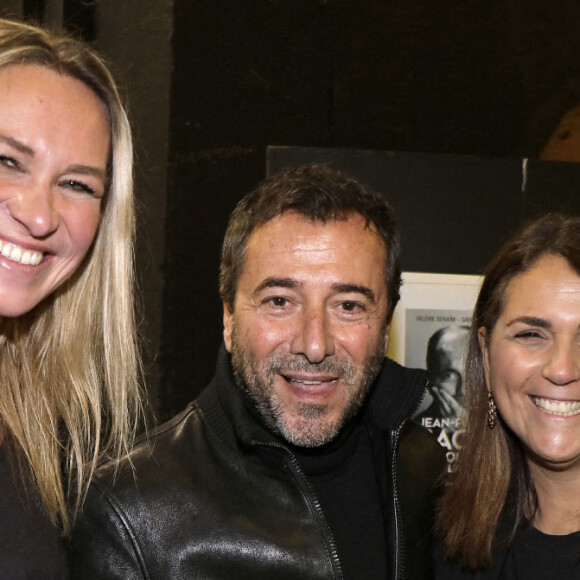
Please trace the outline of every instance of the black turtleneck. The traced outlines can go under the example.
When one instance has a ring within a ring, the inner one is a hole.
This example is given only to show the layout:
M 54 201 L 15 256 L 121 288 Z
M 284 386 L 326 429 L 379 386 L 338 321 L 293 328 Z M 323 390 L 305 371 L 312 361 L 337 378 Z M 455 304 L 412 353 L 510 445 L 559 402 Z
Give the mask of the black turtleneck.
M 391 375 L 388 383 L 397 385 L 401 382 L 410 384 L 407 375 L 414 373 L 415 389 L 383 389 L 368 396 L 373 399 L 373 405 L 369 408 L 370 401 L 362 408 L 356 418 L 343 428 L 338 437 L 329 444 L 314 448 L 305 448 L 292 445 L 271 431 L 265 424 L 248 393 L 236 384 L 228 364 L 225 359 L 223 371 L 229 380 L 218 382 L 223 390 L 228 382 L 241 397 L 244 416 L 290 449 L 297 457 L 316 494 L 334 537 L 345 578 L 349 580 L 386 579 L 388 575 L 385 527 L 385 510 L 382 504 L 379 485 L 373 457 L 375 452 L 363 417 L 368 415 L 385 429 L 397 424 L 409 413 L 409 409 L 418 406 L 423 392 L 424 378 L 423 374 L 390 364 L 382 372 Z M 226 399 L 228 408 L 234 406 L 230 392 Z
M 316 493 L 334 535 L 345 578 L 349 580 L 362 579 L 379 579 L 387 577 L 387 563 L 383 513 L 373 461 L 371 442 L 363 422 L 359 420 L 347 426 L 334 441 L 322 447 L 309 449 L 292 447 Z
M 278 439 L 296 455 L 309 481 L 313 487 L 334 537 L 345 580 L 387 579 L 387 560 L 383 513 L 373 459 L 373 450 L 369 436 L 360 415 L 346 425 L 332 442 L 319 447 L 309 448 L 295 446 L 275 435 Z M 269 431 L 249 396 L 244 392 L 245 408 L 261 427 Z

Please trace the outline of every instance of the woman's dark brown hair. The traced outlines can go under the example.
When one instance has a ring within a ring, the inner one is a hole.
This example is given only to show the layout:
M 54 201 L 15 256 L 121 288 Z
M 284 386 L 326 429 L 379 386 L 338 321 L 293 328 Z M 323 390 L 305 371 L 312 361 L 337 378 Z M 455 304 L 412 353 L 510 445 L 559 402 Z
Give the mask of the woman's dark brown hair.
M 465 373 L 466 391 L 464 425 L 464 433 L 456 468 L 442 499 L 438 519 L 438 530 L 441 534 L 446 556 L 472 569 L 488 567 L 491 562 L 492 544 L 509 491 L 514 500 L 516 517 L 513 523 L 512 536 L 522 519 L 532 519 L 536 509 L 536 495 L 523 450 L 518 440 L 500 419 L 494 429 L 490 429 L 487 422 L 488 392 L 484 374 L 483 357 L 478 338 L 479 328 L 486 328 L 488 340 L 503 309 L 506 291 L 513 278 L 527 271 L 544 255 L 562 256 L 580 276 L 580 217 L 570 217 L 559 214 L 548 214 L 533 221 L 518 231 L 500 250 L 488 266 L 475 308 L 470 335 Z

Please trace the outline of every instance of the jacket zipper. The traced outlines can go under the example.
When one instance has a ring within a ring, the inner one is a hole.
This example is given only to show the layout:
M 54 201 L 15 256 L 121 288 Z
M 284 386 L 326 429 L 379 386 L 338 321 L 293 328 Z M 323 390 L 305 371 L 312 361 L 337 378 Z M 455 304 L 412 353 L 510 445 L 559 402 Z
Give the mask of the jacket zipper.
M 414 406 L 413 407 L 410 411 L 408 415 L 408 417 L 412 417 L 418 410 L 422 403 L 426 395 L 428 384 L 429 386 L 429 379 L 427 378 L 425 382 L 425 384 L 422 391 L 420 395 L 417 399 Z
M 395 561 L 395 580 L 404 580 L 404 564 L 403 551 L 404 553 L 403 539 L 402 522 L 399 503 L 397 478 L 396 473 L 396 462 L 398 447 L 400 433 L 405 422 L 403 422 L 397 429 L 393 431 L 393 449 L 391 463 L 394 514 L 395 516 L 395 547 L 394 551 Z
M 393 500 L 395 515 L 395 580 L 404 580 L 405 575 L 404 562 L 404 553 L 405 549 L 399 501 L 396 465 L 396 460 L 398 449 L 398 445 L 401 431 L 407 419 L 405 419 L 393 433 L 393 448 L 391 469 L 393 484 Z M 428 382 L 428 378 L 421 395 L 407 417 L 411 417 L 416 413 L 424 399 Z
M 307 492 L 306 497 L 321 520 L 329 538 L 329 556 L 335 572 L 335 578 L 343 579 L 341 566 L 333 534 L 327 522 L 319 502 L 295 455 L 288 449 L 282 445 L 274 443 L 254 441 L 253 445 L 278 449 L 288 455 L 296 475 L 301 481 Z M 398 492 L 396 462 L 400 433 L 406 421 L 406 419 L 392 433 L 393 437 L 391 466 L 393 489 L 393 501 L 395 520 L 395 580 L 404 580 L 404 542 Z M 422 394 L 418 398 L 408 417 L 412 417 L 418 410 L 424 398 L 428 381 L 426 381 Z
M 337 580 L 342 580 L 343 577 L 340 560 L 337 552 L 336 543 L 331 529 L 313 489 L 294 454 L 288 449 L 282 445 L 275 443 L 254 441 L 250 443 L 258 446 L 274 448 L 282 451 L 289 456 L 295 475 L 300 481 L 306 490 L 305 496 L 322 523 L 328 537 L 328 551 L 332 566 Z

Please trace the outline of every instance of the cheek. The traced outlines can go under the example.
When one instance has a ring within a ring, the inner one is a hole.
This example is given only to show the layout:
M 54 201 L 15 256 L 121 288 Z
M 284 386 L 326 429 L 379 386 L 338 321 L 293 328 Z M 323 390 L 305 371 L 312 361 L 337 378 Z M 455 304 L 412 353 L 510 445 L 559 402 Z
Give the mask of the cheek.
M 382 329 L 366 323 L 355 326 L 345 327 L 335 333 L 336 341 L 354 360 L 363 361 L 370 356 L 376 354 L 378 348 L 381 342 L 382 334 Z
M 249 352 L 258 358 L 262 358 L 270 354 L 281 345 L 290 343 L 292 332 L 290 325 L 276 324 L 264 319 L 252 317 L 248 319 L 243 319 L 236 326 L 236 330 L 239 343 Z
M 525 402 L 524 393 L 528 378 L 530 374 L 530 370 L 525 362 L 514 356 L 508 351 L 501 352 L 501 356 L 494 356 L 490 357 L 489 377 L 495 400 L 502 415 L 509 425 L 521 409 L 521 405 Z
M 495 356 L 492 354 L 489 359 L 487 370 L 487 377 L 489 385 L 497 402 L 506 396 L 510 389 L 511 381 L 511 369 L 502 356 Z
M 100 203 L 95 200 L 95 203 L 87 204 L 88 207 L 79 208 L 68 212 L 65 219 L 70 238 L 71 248 L 72 253 L 82 259 L 90 247 L 95 237 L 100 221 Z

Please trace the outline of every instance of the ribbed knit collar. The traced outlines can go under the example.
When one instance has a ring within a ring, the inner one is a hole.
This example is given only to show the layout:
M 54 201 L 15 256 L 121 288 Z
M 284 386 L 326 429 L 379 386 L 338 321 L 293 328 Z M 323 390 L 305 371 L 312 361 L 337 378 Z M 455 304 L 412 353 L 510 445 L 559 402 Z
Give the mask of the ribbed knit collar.
M 213 380 L 197 399 L 198 403 L 204 413 L 208 423 L 222 439 L 232 446 L 244 446 L 256 443 L 274 443 L 287 445 L 255 418 L 257 411 L 250 413 L 248 407 L 254 405 L 249 396 L 236 384 L 233 374 L 230 356 L 222 343 L 217 359 L 216 374 Z M 386 359 L 361 411 L 364 423 L 369 422 L 380 429 L 390 430 L 395 429 L 419 407 L 424 395 L 426 383 L 426 372 L 418 369 L 407 369 L 388 359 Z

